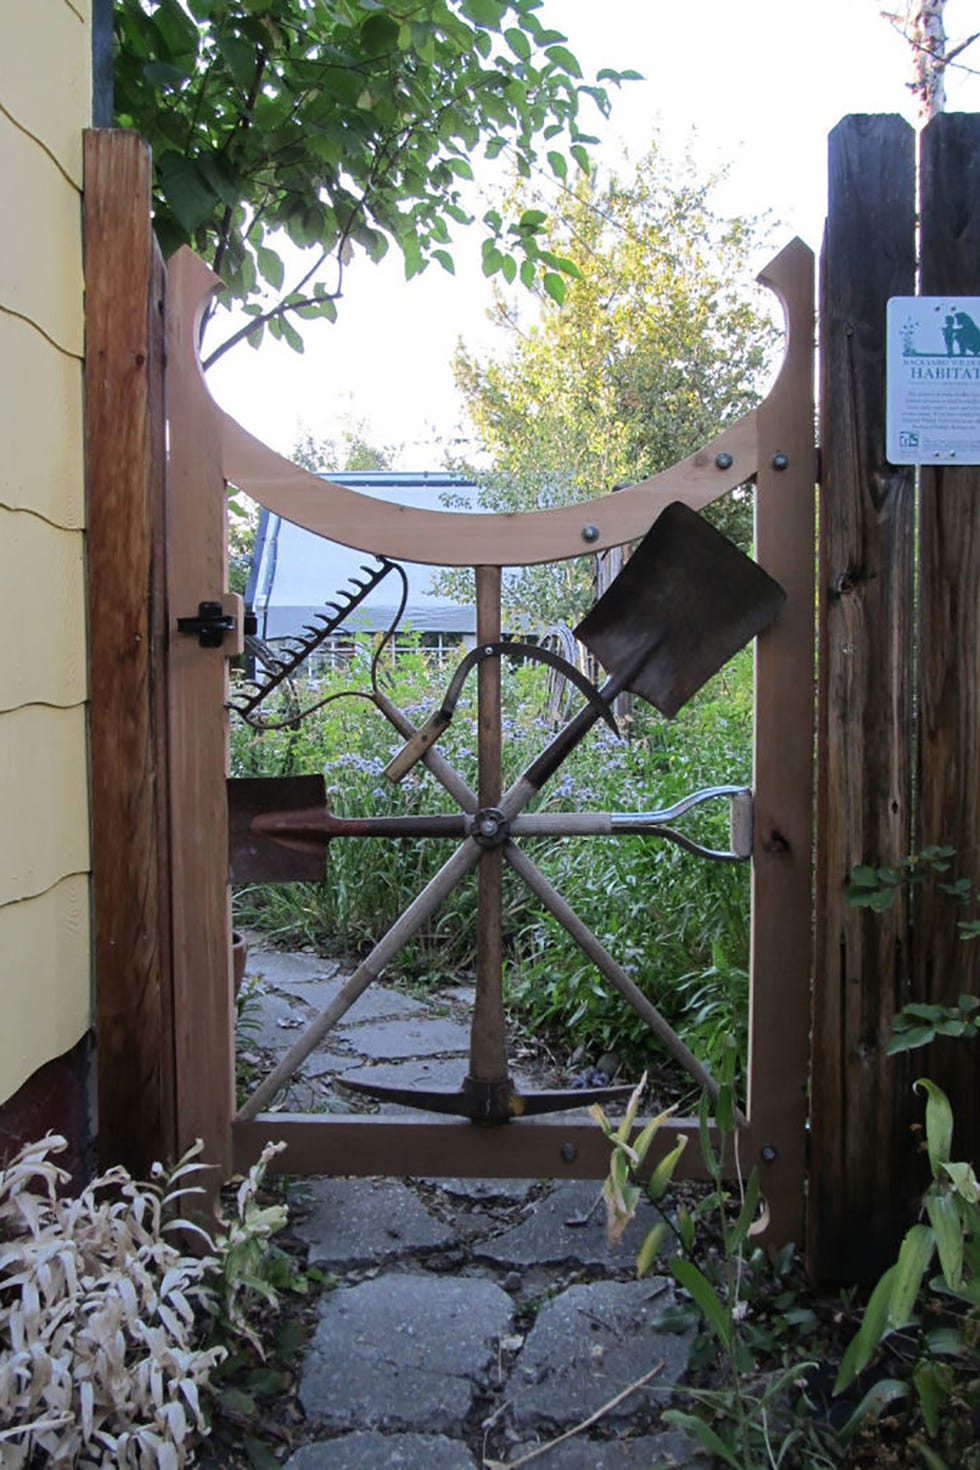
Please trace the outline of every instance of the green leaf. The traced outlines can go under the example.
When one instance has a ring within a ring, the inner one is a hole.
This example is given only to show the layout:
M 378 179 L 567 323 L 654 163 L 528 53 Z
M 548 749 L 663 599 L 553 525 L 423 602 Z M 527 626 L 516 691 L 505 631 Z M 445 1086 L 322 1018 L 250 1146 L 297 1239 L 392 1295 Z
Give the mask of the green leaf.
M 268 1448 L 250 1436 L 245 1438 L 244 1443 L 245 1452 L 252 1470 L 280 1470 L 280 1463 Z
M 482 264 L 483 274 L 488 277 L 498 272 L 502 268 L 504 256 L 492 241 L 484 242 L 482 253 Z
M 873 1385 L 864 1396 L 852 1415 L 837 1432 L 841 1442 L 846 1445 L 869 1419 L 875 1419 L 891 1404 L 908 1397 L 908 1385 L 900 1380 L 890 1379 L 882 1379 Z
M 282 338 L 292 350 L 300 354 L 305 351 L 302 337 L 287 317 L 283 316 L 280 320 Z
M 461 7 L 462 14 L 477 25 L 495 30 L 499 29 L 504 7 L 499 0 L 463 0 Z
M 660 1250 L 667 1232 L 666 1222 L 660 1221 L 651 1228 L 644 1240 L 636 1257 L 636 1270 L 639 1277 L 645 1276 L 653 1264 Z
M 886 1048 L 886 1055 L 895 1055 L 909 1051 L 930 1043 L 935 1037 L 935 1028 L 931 1026 L 920 1026 L 897 1032 L 890 1038 Z
M 512 27 L 504 31 L 504 38 L 512 51 L 521 61 L 526 62 L 531 58 L 531 44 L 525 33 L 516 27 Z
M 938 1453 L 929 1446 L 919 1442 L 917 1448 L 927 1470 L 952 1470 L 947 1462 L 940 1457 Z
M 760 1188 L 757 1170 L 753 1169 L 745 1189 L 745 1195 L 739 1215 L 730 1233 L 733 1248 L 741 1248 L 749 1238 L 749 1232 L 757 1217 L 760 1195 Z
M 219 1401 L 224 1408 L 233 1413 L 250 1417 L 254 1415 L 256 1411 L 255 1398 L 242 1390 L 235 1388 L 230 1388 L 221 1392 Z
M 925 1126 L 928 1155 L 934 1177 L 938 1177 L 939 1165 L 949 1162 L 953 1129 L 953 1118 L 951 1106 L 945 1093 L 931 1079 L 921 1078 L 914 1083 L 914 1088 L 925 1091 L 927 1096 Z
M 712 1454 L 717 1456 L 735 1470 L 741 1470 L 742 1462 L 709 1424 L 699 1416 L 675 1409 L 667 1409 L 661 1416 L 662 1421 L 694 1434 Z
M 662 1199 L 673 1177 L 674 1170 L 688 1142 L 687 1135 L 679 1135 L 674 1147 L 659 1161 L 651 1173 L 647 1188 L 648 1196 L 652 1202 L 657 1203 Z
M 190 236 L 209 217 L 216 205 L 217 197 L 193 162 L 182 155 L 171 151 L 165 153 L 157 160 L 156 169 L 166 201 L 180 225 Z
M 559 45 L 547 47 L 545 53 L 549 60 L 562 69 L 569 75 L 578 78 L 582 77 L 581 67 L 576 57 L 567 47 Z
M 980 1196 L 980 1191 L 974 1170 L 968 1162 L 950 1162 L 942 1165 L 942 1172 L 950 1181 L 953 1185 L 956 1193 L 969 1205 L 976 1205 Z
M 432 253 L 433 258 L 451 275 L 455 275 L 455 265 L 452 257 L 450 253 L 443 249 L 435 249 Z
M 887 1319 L 893 1282 L 897 1267 L 893 1265 L 885 1271 L 873 1290 L 858 1331 L 843 1355 L 833 1390 L 834 1395 L 839 1394 L 864 1371 L 887 1329 Z
M 678 1283 L 688 1292 L 725 1349 L 730 1351 L 732 1340 L 732 1326 L 729 1314 L 705 1276 L 693 1263 L 683 1258 L 670 1261 L 670 1269 Z
M 930 1437 L 938 1433 L 940 1411 L 948 1404 L 952 1381 L 952 1377 L 949 1366 L 926 1359 L 919 1359 L 912 1373 L 912 1382 L 916 1392 L 926 1429 Z
M 552 150 L 547 153 L 547 158 L 552 171 L 558 179 L 564 180 L 567 176 L 567 161 L 564 155 L 556 150 Z
M 925 1198 L 925 1207 L 934 1234 L 940 1263 L 945 1281 L 952 1289 L 959 1290 L 963 1283 L 963 1229 L 956 1203 L 948 1194 L 930 1191 Z
M 915 1305 L 925 1273 L 934 1254 L 936 1242 L 932 1228 L 921 1222 L 911 1227 L 901 1244 L 888 1307 L 887 1320 L 889 1328 L 896 1329 L 905 1326 L 912 1319 Z
M 259 271 L 265 280 L 277 291 L 281 289 L 284 281 L 284 265 L 277 253 L 264 245 L 256 245 L 255 250 L 257 264 Z

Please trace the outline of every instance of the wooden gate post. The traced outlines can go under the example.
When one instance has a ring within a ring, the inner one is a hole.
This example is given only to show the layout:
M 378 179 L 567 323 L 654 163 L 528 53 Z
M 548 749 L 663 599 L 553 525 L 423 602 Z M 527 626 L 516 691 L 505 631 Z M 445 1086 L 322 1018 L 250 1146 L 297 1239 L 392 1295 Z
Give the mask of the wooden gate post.
M 171 1155 L 174 1147 L 172 1002 L 170 986 L 170 906 L 167 827 L 166 613 L 162 555 L 164 520 L 163 316 L 164 268 L 150 227 L 150 151 L 135 133 L 98 129 L 84 135 L 84 215 L 86 322 L 85 352 L 87 559 L 93 880 L 93 959 L 98 1079 L 99 1160 L 145 1174 L 153 1161 Z
M 199 1138 L 205 1143 L 204 1158 L 226 1177 L 231 1167 L 230 1128 L 234 1099 L 234 1045 L 226 788 L 227 754 L 227 655 L 237 650 L 226 641 L 223 647 L 202 647 L 196 635 L 178 632 L 177 618 L 196 616 L 200 603 L 226 601 L 225 501 L 219 416 L 203 382 L 195 349 L 200 320 L 208 299 L 220 282 L 186 247 L 174 256 L 168 267 L 167 404 L 169 443 L 167 474 L 167 568 L 170 620 L 170 743 L 174 993 L 178 1148 L 182 1151 Z
M 820 354 L 822 459 L 818 575 L 819 667 L 816 940 L 811 1077 L 811 1157 L 808 1208 L 808 1268 L 821 1280 L 856 1280 L 876 1275 L 891 1256 L 903 1219 L 896 1197 L 896 1156 L 908 1147 L 905 1068 L 884 1052 L 908 965 L 906 904 L 901 898 L 886 915 L 850 907 L 844 890 L 849 873 L 858 863 L 898 864 L 909 854 L 911 836 L 911 672 L 913 611 L 914 478 L 910 469 L 891 466 L 885 458 L 885 331 L 887 298 L 915 290 L 915 205 L 914 132 L 898 116 L 855 116 L 840 122 L 829 141 L 829 209 L 821 272 Z
M 921 470 L 918 669 L 918 844 L 955 847 L 951 878 L 965 878 L 980 888 L 980 466 L 943 466 Z M 937 115 L 920 137 L 921 294 L 950 298 L 980 294 L 980 115 Z M 975 919 L 978 906 L 959 910 L 932 880 L 915 892 L 914 969 L 916 999 L 954 1004 L 959 993 L 980 993 L 980 941 L 962 942 L 955 924 L 966 913 Z M 913 1054 L 914 1076 L 930 1076 L 949 1092 L 955 1116 L 954 1156 L 980 1162 L 980 1112 L 977 1105 L 978 1056 L 975 1044 L 947 1041 Z M 980 357 L 962 359 L 975 368 Z

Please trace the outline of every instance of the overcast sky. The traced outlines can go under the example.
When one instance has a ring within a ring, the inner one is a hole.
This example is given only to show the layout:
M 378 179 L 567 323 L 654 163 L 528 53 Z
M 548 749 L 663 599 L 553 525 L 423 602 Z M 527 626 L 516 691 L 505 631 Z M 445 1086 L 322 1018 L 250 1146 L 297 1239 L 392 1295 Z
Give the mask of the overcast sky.
M 688 145 L 707 171 L 727 166 L 730 178 L 718 200 L 727 213 L 772 213 L 780 223 L 773 236 L 777 249 L 796 234 L 818 249 L 826 198 L 826 136 L 841 117 L 852 112 L 899 112 L 911 117 L 909 48 L 880 16 L 886 0 L 754 0 L 751 5 L 709 0 L 545 0 L 541 18 L 565 32 L 587 75 L 605 66 L 642 71 L 645 80 L 626 84 L 615 97 L 612 118 L 594 128 L 604 139 L 599 158 L 605 167 L 621 166 L 625 152 L 638 159 L 658 128 L 669 154 L 680 158 Z M 338 438 L 345 423 L 363 423 L 371 442 L 399 445 L 398 467 L 417 470 L 442 468 L 445 444 L 457 438 L 463 413 L 452 381 L 451 362 L 457 340 L 484 351 L 501 341 L 486 316 L 490 290 L 479 269 L 480 228 L 458 235 L 454 278 L 437 265 L 407 284 L 396 249 L 379 267 L 361 257 L 348 269 L 338 323 L 304 323 L 307 351 L 301 356 L 269 340 L 256 352 L 240 345 L 208 375 L 213 394 L 253 433 L 287 454 L 301 431 Z M 948 76 L 949 110 L 980 110 L 980 78 L 961 70 Z M 979 0 L 947 0 L 947 31 L 953 41 L 977 26 Z M 905 10 L 905 0 L 892 0 L 891 8 Z

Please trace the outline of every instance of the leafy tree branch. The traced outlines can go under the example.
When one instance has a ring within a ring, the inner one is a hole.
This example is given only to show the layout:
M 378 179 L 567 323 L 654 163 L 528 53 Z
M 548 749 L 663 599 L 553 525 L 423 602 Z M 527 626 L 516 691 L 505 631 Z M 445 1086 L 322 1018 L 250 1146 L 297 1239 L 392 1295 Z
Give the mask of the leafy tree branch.
M 115 0 L 115 112 L 118 123 L 141 131 L 154 149 L 154 222 L 164 255 L 189 242 L 225 281 L 225 303 L 249 306 L 252 320 L 216 349 L 212 361 L 243 339 L 256 345 L 267 328 L 296 346 L 302 342 L 297 320 L 335 316 L 340 285 L 328 290 L 319 273 L 335 260 L 339 278 L 353 250 L 379 260 L 392 243 L 401 250 L 408 278 L 435 262 L 453 271 L 453 226 L 473 223 L 463 192 L 478 158 L 494 159 L 506 146 L 525 178 L 542 149 L 558 178 L 589 168 L 593 137 L 582 129 L 580 113 L 586 103 L 604 117 L 610 108 L 608 89 L 637 74 L 606 70 L 589 83 L 561 31 L 546 29 L 536 13 L 540 0 L 160 0 Z M 504 220 L 489 210 L 483 220 L 485 269 L 553 289 L 563 269 L 541 255 L 542 221 Z M 284 239 L 316 260 L 300 289 L 284 290 Z

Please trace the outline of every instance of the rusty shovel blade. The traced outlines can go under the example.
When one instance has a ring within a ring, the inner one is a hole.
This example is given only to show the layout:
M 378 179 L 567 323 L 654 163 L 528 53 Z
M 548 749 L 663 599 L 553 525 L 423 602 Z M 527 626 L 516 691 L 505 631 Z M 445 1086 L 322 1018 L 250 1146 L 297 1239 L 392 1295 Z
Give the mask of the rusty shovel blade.
M 325 845 L 295 842 L 287 845 L 255 825 L 258 819 L 270 813 L 323 807 L 327 798 L 323 775 L 294 777 L 229 779 L 227 783 L 229 822 L 229 860 L 230 878 L 233 883 L 321 881 L 326 877 L 326 850 Z
M 735 653 L 772 622 L 785 601 L 785 590 L 748 556 L 681 501 L 667 506 L 605 593 L 574 631 L 612 677 L 626 675 L 625 684 L 670 719 Z

